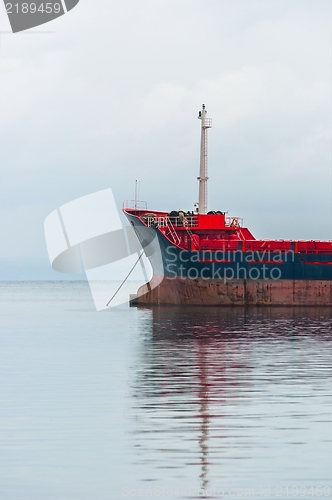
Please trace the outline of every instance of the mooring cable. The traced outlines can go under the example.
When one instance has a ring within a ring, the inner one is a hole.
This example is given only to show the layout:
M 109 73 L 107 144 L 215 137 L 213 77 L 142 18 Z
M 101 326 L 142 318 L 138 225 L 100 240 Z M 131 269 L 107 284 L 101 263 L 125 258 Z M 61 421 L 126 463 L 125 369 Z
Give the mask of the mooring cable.
M 121 284 L 111 298 L 107 303 L 106 306 L 108 307 L 111 302 L 117 294 L 124 284 L 136 266 L 142 257 L 144 253 L 144 250 L 142 250 L 142 252 L 137 260 L 125 278 Z

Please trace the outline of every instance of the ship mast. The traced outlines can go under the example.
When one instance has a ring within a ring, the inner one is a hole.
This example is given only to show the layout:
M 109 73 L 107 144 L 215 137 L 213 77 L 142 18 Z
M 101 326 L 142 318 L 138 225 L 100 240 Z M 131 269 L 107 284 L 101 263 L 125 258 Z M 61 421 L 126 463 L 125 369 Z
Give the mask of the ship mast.
M 200 164 L 200 174 L 198 178 L 199 184 L 199 202 L 198 209 L 200 214 L 206 214 L 208 209 L 207 204 L 207 183 L 208 179 L 207 172 L 207 141 L 208 137 L 207 134 L 208 128 L 212 128 L 212 118 L 206 118 L 207 112 L 205 108 L 205 104 L 203 104 L 202 109 L 199 113 L 198 119 L 202 120 L 201 121 L 201 141 Z

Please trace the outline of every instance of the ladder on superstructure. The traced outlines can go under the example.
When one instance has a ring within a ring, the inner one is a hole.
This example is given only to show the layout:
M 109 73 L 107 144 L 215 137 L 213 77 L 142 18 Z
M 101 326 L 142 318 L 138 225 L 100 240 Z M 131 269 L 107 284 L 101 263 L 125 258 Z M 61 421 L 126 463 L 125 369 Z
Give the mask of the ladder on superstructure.
M 185 228 L 190 239 L 192 242 L 192 238 L 193 234 L 191 230 L 192 229 L 189 229 L 186 225 Z
M 169 218 L 165 218 L 164 220 L 166 228 L 168 229 L 169 234 L 173 240 L 176 244 L 180 244 L 181 241 L 180 238 L 175 230 L 173 225 L 170 219 Z M 193 241 L 193 234 L 191 230 L 187 225 L 183 224 L 184 228 L 185 228 L 188 235 L 191 241 Z
M 173 240 L 175 244 L 179 245 L 181 240 L 174 228 L 174 227 L 170 219 L 169 218 L 165 218 L 165 224 L 169 234 Z

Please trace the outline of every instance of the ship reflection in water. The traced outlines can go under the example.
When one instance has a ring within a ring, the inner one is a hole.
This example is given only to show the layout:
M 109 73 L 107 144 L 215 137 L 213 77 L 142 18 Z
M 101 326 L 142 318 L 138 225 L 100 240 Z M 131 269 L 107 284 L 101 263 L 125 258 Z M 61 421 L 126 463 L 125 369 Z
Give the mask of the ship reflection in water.
M 132 383 L 132 406 L 129 418 L 134 450 L 133 461 L 139 468 L 139 478 L 146 494 L 153 492 L 166 495 L 167 491 L 150 489 L 161 487 L 173 488 L 167 496 L 190 497 L 216 495 L 261 497 L 263 486 L 268 497 L 285 496 L 287 487 L 302 488 L 302 496 L 310 496 L 310 486 L 332 487 L 329 460 L 332 441 L 331 388 L 332 373 L 331 358 L 331 314 L 329 309 L 252 309 L 248 311 L 233 309 L 160 307 L 154 309 L 138 310 L 141 320 L 140 336 Z

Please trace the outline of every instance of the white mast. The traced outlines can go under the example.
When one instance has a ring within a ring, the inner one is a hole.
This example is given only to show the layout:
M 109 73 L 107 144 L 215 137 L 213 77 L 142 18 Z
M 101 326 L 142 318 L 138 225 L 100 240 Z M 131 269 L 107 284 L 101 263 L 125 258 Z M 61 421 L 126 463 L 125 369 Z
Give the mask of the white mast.
M 212 118 L 206 118 L 207 112 L 205 108 L 205 104 L 203 104 L 202 109 L 199 113 L 198 119 L 200 119 L 202 123 L 201 128 L 201 141 L 200 164 L 200 176 L 198 177 L 199 183 L 199 206 L 198 206 L 200 214 L 206 214 L 208 209 L 207 204 L 207 183 L 208 179 L 207 172 L 207 130 L 212 127 Z

